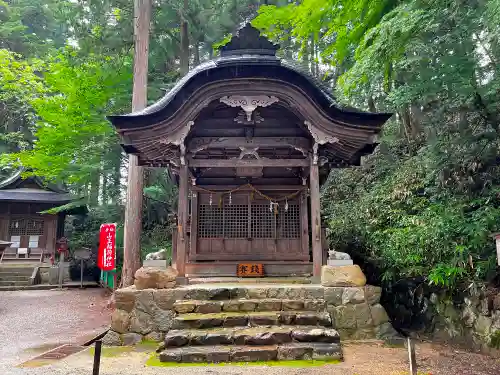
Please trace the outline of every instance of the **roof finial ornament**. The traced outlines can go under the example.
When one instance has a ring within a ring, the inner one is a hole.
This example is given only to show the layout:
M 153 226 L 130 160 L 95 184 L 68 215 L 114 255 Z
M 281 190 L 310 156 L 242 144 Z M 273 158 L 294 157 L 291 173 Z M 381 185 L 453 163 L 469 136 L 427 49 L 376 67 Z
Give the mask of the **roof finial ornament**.
M 250 23 L 246 23 L 242 28 L 238 30 L 229 43 L 221 47 L 221 56 L 251 54 L 258 55 L 268 55 L 275 56 L 278 49 L 279 49 L 279 45 L 271 43 L 266 37 L 260 35 L 259 30 L 253 27 Z

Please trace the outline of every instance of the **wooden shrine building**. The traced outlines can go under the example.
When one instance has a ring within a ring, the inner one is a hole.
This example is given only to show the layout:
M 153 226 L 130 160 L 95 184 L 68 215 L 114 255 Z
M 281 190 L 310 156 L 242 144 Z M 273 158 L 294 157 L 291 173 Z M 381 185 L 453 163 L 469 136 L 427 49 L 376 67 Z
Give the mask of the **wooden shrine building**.
M 180 275 L 235 276 L 240 263 L 262 264 L 266 275 L 319 275 L 324 257 L 321 240 L 320 184 L 326 180 L 330 169 L 358 165 L 361 157 L 373 151 L 378 133 L 392 114 L 375 114 L 342 109 L 322 85 L 302 70 L 276 56 L 278 46 L 271 43 L 250 25 L 245 25 L 221 51 L 221 57 L 194 68 L 169 92 L 158 102 L 138 113 L 108 117 L 120 134 L 124 151 L 138 155 L 140 165 L 151 167 L 168 167 L 177 177 L 179 186 L 177 246 L 174 261 Z
M 30 177 L 23 179 L 21 175 L 23 170 L 19 170 L 10 177 L 0 182 L 0 240 L 11 244 L 0 255 L 0 264 L 9 261 L 23 261 L 40 262 L 55 253 L 57 239 L 64 235 L 64 222 L 67 214 L 80 213 L 86 213 L 86 207 L 75 208 L 55 214 L 42 214 L 43 211 L 70 203 L 73 199 L 69 193 L 53 185 L 46 185 L 39 177 Z

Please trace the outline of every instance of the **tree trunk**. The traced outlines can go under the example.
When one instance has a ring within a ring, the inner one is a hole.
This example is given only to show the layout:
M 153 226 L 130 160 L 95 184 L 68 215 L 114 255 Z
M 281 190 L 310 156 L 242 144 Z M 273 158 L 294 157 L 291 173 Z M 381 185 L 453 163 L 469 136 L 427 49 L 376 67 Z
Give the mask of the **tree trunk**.
M 89 202 L 91 206 L 96 206 L 99 204 L 98 203 L 100 184 L 101 168 L 98 169 L 100 170 L 98 170 L 93 173 L 92 174 L 90 184 L 90 198 Z
M 188 0 L 184 0 L 182 9 L 180 12 L 180 19 L 181 23 L 180 30 L 181 34 L 180 63 L 180 70 L 182 75 L 186 75 L 189 70 L 189 42 L 188 23 L 187 19 L 188 5 Z
M 374 113 L 376 112 L 376 108 L 374 100 L 372 95 L 370 94 L 368 98 L 368 107 L 370 112 Z
M 198 41 L 196 41 L 194 45 L 194 66 L 198 66 L 200 63 L 200 45 Z
M 124 256 L 122 278 L 122 287 L 133 285 L 135 272 L 141 267 L 140 250 L 140 242 L 142 226 L 143 179 L 143 170 L 138 164 L 138 156 L 129 154 L 128 187 L 125 216 L 124 237 Z M 134 28 L 135 39 L 134 60 L 134 71 L 133 90 L 132 109 L 134 112 L 145 108 L 147 104 L 147 83 L 149 36 L 151 9 L 151 0 L 135 0 L 134 17 L 135 21 Z

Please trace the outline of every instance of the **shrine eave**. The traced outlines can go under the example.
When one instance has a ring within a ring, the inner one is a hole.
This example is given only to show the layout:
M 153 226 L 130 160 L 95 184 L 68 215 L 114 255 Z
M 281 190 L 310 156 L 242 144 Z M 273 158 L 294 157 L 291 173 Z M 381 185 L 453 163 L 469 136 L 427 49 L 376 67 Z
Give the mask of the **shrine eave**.
M 318 81 L 303 71 L 300 67 L 274 56 L 264 55 L 229 55 L 204 63 L 193 69 L 185 76 L 159 101 L 141 111 L 125 115 L 116 115 L 107 117 L 115 127 L 119 133 L 127 132 L 133 129 L 143 129 L 154 126 L 163 121 L 173 118 L 178 110 L 189 101 L 193 94 L 204 86 L 218 82 L 246 79 L 291 83 L 305 93 L 326 115 L 334 120 L 347 124 L 369 128 L 373 131 L 378 132 L 383 124 L 391 117 L 392 113 L 372 113 L 342 109 L 332 96 L 327 93 L 327 89 Z

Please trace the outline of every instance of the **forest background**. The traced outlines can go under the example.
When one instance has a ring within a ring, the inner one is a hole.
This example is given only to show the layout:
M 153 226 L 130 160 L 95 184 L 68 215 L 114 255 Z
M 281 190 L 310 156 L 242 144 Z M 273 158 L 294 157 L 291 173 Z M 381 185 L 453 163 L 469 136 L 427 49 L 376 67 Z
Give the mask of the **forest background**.
M 150 44 L 148 100 L 150 104 L 165 94 L 189 69 L 217 55 L 217 49 L 247 20 L 281 46 L 281 57 L 301 62 L 305 69 L 329 86 L 340 105 L 396 114 L 386 125 L 375 153 L 364 159 L 361 167 L 333 171 L 322 191 L 322 207 L 331 247 L 351 253 L 367 270 L 371 282 L 391 283 L 414 278 L 449 289 L 497 282 L 496 254 L 491 234 L 500 230 L 500 0 L 304 0 L 300 1 L 216 0 L 155 0 L 153 4 Z M 22 165 L 26 174 L 35 174 L 51 182 L 62 184 L 80 199 L 74 204 L 86 204 L 90 211 L 86 218 L 67 222 L 72 247 L 96 247 L 99 225 L 104 222 L 118 222 L 118 248 L 122 246 L 124 205 L 127 159 L 120 147 L 118 137 L 104 116 L 130 112 L 132 91 L 133 27 L 133 0 L 0 0 L 0 179 Z M 142 253 L 170 247 L 171 217 L 176 211 L 176 188 L 165 170 L 152 169 L 145 172 Z

